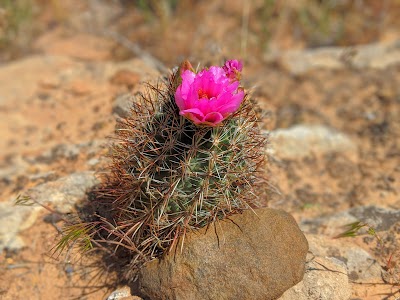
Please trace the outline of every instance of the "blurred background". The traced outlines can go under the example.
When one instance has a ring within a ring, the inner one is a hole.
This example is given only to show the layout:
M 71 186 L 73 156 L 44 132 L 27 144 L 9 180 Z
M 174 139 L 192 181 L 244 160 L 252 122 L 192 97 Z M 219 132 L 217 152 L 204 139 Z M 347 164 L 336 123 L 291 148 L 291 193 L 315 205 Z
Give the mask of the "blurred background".
M 384 0 L 380 1 L 368 0 L 256 0 L 250 1 L 236 0 L 230 1 L 158 0 L 107 0 L 68 1 L 54 0 L 0 0 L 0 61 L 4 62 L 42 51 L 57 54 L 69 53 L 88 57 L 93 45 L 74 45 L 83 37 L 89 35 L 97 38 L 99 51 L 98 56 L 92 59 L 106 59 L 123 60 L 134 56 L 136 51 L 126 46 L 125 39 L 152 55 L 169 67 L 177 64 L 185 57 L 199 62 L 217 56 L 238 57 L 260 64 L 266 56 L 289 49 L 313 48 L 324 46 L 350 46 L 382 41 L 392 41 L 399 37 L 400 19 L 400 0 Z
M 0 299 L 102 299 L 107 290 L 83 268 L 73 266 L 68 257 L 49 258 L 49 251 L 55 244 L 58 222 L 50 218 L 45 210 L 16 207 L 12 204 L 18 195 L 27 193 L 63 212 L 70 213 L 76 203 L 85 198 L 85 190 L 94 186 L 93 174 L 106 169 L 107 163 L 104 157 L 118 118 L 128 115 L 131 96 L 143 91 L 145 81 L 155 82 L 186 58 L 194 65 L 206 66 L 223 63 L 225 59 L 241 59 L 244 63 L 242 82 L 245 88 L 259 104 L 261 114 L 267 117 L 259 124 L 270 136 L 268 168 L 269 190 L 266 200 L 270 207 L 283 209 L 291 213 L 306 234 L 316 234 L 331 247 L 333 236 L 341 231 L 340 226 L 355 220 L 342 218 L 338 213 L 363 219 L 370 216 L 389 222 L 382 232 L 386 237 L 383 248 L 368 240 L 358 239 L 357 246 L 377 264 L 375 277 L 362 277 L 367 282 L 379 282 L 375 287 L 358 284 L 351 285 L 353 299 L 375 299 L 366 296 L 392 292 L 382 280 L 380 272 L 392 253 L 400 253 L 400 229 L 389 229 L 400 217 L 400 23 L 400 0 L 203 0 L 0 0 Z M 370 274 L 369 264 L 365 269 L 355 269 L 355 274 Z M 110 276 L 106 280 L 108 284 L 118 283 L 118 279 Z M 339 244 L 335 255 L 344 248 Z

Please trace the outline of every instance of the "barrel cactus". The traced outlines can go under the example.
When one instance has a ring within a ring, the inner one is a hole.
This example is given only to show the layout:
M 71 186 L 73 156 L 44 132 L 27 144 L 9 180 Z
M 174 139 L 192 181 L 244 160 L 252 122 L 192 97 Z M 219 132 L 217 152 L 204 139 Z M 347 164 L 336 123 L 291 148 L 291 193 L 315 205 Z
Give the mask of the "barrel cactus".
M 183 242 L 187 232 L 209 225 L 216 221 L 259 205 L 258 197 L 265 184 L 263 172 L 266 138 L 260 132 L 255 106 L 240 84 L 242 65 L 239 61 L 230 60 L 223 67 L 215 66 L 195 72 L 189 62 L 183 63 L 179 69 L 157 85 L 149 85 L 147 91 L 132 101 L 132 110 L 129 117 L 119 120 L 114 143 L 110 150 L 111 164 L 108 172 L 91 200 L 96 210 L 85 230 L 95 244 L 114 247 L 115 253 L 122 251 L 129 260 L 126 269 L 135 270 L 144 262 L 168 253 L 179 241 Z

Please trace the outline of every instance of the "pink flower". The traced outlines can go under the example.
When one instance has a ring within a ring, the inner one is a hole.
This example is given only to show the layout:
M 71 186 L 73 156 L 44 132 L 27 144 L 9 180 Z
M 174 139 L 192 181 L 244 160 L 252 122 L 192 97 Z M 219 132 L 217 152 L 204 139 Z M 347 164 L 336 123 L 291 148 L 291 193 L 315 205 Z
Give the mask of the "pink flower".
M 239 81 L 240 79 L 242 69 L 242 65 L 241 61 L 235 60 L 228 60 L 223 67 L 227 75 L 227 77 L 231 79 L 231 81 Z
M 180 110 L 180 115 L 184 116 L 198 125 L 202 125 L 215 126 L 221 122 L 238 109 L 244 97 L 244 91 L 239 86 L 240 82 L 237 80 L 232 81 L 230 77 L 230 71 L 237 70 L 239 73 L 242 67 L 240 62 L 234 60 L 226 62 L 224 67 L 213 66 L 208 69 L 204 69 L 197 74 L 187 69 L 181 74 L 182 82 L 175 92 L 175 101 Z

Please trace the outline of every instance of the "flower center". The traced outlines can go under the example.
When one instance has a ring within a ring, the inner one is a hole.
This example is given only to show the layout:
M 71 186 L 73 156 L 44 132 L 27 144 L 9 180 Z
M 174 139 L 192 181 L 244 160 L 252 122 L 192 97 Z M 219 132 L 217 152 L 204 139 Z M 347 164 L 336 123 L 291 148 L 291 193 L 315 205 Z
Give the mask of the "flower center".
M 208 93 L 204 90 L 200 88 L 198 91 L 198 95 L 199 99 L 204 98 L 209 99 L 209 97 Z

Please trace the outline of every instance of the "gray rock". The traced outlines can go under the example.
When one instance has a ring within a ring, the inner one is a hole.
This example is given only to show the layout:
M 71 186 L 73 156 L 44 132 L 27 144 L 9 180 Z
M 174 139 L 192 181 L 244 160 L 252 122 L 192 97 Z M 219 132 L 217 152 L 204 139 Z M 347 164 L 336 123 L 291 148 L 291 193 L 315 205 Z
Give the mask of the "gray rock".
M 80 172 L 59 179 L 53 182 L 49 182 L 41 184 L 27 191 L 26 194 L 40 203 L 48 205 L 49 203 L 56 210 L 62 213 L 67 213 L 72 211 L 77 202 L 85 198 L 87 191 L 98 183 L 98 181 L 93 172 Z M 24 243 L 18 235 L 20 231 L 24 230 L 32 226 L 35 222 L 39 214 L 44 209 L 38 205 L 28 206 L 14 206 L 14 198 L 9 201 L 0 203 L 0 254 L 4 249 L 13 250 L 18 250 L 24 247 Z
M 0 179 L 1 179 L 12 182 L 14 176 L 22 175 L 26 175 L 27 171 L 26 171 L 29 166 L 29 164 L 25 161 L 21 155 L 17 155 L 10 157 L 9 161 L 3 160 L 0 164 Z
M 75 144 L 58 144 L 38 156 L 25 157 L 25 160 L 30 163 L 37 163 L 50 164 L 60 159 L 76 160 L 81 153 L 86 153 L 92 155 L 96 155 L 107 142 L 108 141 L 100 139 L 98 140 L 92 140 L 92 141 Z
M 308 248 L 307 240 L 299 229 L 293 217 L 285 212 L 266 208 L 231 216 L 229 220 L 220 221 L 214 228 L 204 228 L 188 234 L 181 252 L 180 245 L 163 259 L 150 261 L 142 269 L 140 275 L 141 291 L 152 299 L 240 299 L 244 300 L 249 299 L 277 299 L 288 289 L 302 280 L 304 273 L 306 256 Z
M 296 159 L 311 155 L 313 153 L 346 152 L 351 152 L 353 153 L 357 151 L 357 146 L 349 137 L 344 134 L 327 127 L 319 125 L 297 125 L 287 129 L 278 129 L 270 133 L 271 150 L 271 154 L 281 159 Z
M 55 171 L 50 171 L 48 172 L 35 174 L 29 175 L 29 179 L 32 181 L 41 180 L 45 182 L 52 181 L 57 179 L 57 175 Z
M 36 219 L 41 208 L 35 207 L 26 207 L 22 206 L 16 207 L 10 202 L 1 202 L 0 205 L 0 254 L 5 249 L 12 250 L 10 251 L 18 250 L 24 247 L 25 245 L 22 239 L 18 235 L 19 231 L 24 229 L 24 224 L 32 225 Z
M 124 286 L 120 288 L 119 288 L 111 293 L 107 298 L 106 300 L 141 300 L 143 299 L 137 296 L 132 296 L 131 294 L 131 290 L 128 286 Z
M 114 291 L 107 297 L 107 300 L 121 300 L 119 299 L 124 298 L 130 296 L 130 290 L 126 289 L 118 289 Z
M 342 261 L 346 264 L 348 270 L 349 278 L 354 281 L 366 281 L 378 278 L 380 278 L 382 268 L 376 260 L 367 252 L 363 249 L 355 245 L 350 238 L 334 239 L 320 235 L 313 235 L 307 234 L 310 250 L 315 256 L 325 256 L 334 257 Z
M 112 112 L 118 116 L 122 118 L 124 118 L 130 116 L 132 107 L 133 99 L 133 98 L 132 94 L 128 93 L 129 94 L 124 94 L 117 96 L 113 104 L 112 108 Z
M 309 257 L 306 268 L 306 272 L 302 281 L 284 293 L 282 297 L 278 300 L 346 300 L 350 298 L 351 294 L 351 286 L 348 279 L 346 265 L 340 260 L 330 257 Z
M 376 278 L 380 278 L 382 270 L 380 265 L 369 253 L 362 249 L 358 247 L 350 247 L 342 249 L 342 258 L 346 263 L 348 269 L 349 277 L 352 281 L 366 280 Z
M 355 222 L 360 221 L 366 223 L 377 231 L 386 231 L 396 223 L 400 221 L 400 210 L 395 210 L 372 205 L 368 206 L 361 206 L 355 207 L 343 212 L 311 219 L 303 219 L 299 225 L 304 232 L 316 234 L 321 234 L 333 236 L 344 231 L 343 226 Z M 365 229 L 360 231 L 360 233 L 365 233 L 367 229 L 366 227 Z
M 278 60 L 287 70 L 294 74 L 302 74 L 316 68 L 333 69 L 340 69 L 350 66 L 354 68 L 370 68 L 383 69 L 389 66 L 400 62 L 400 40 L 390 43 L 379 43 L 366 45 L 362 45 L 349 48 L 337 47 L 323 47 L 315 49 L 299 50 L 292 50 L 284 52 L 269 58 L 270 59 Z
M 377 231 L 385 231 L 390 229 L 395 223 L 400 222 L 400 210 L 396 210 L 380 207 L 373 205 L 368 206 L 363 206 L 355 207 L 349 210 L 349 214 L 353 216 L 358 220 L 368 223 L 371 226 Z
M 87 161 L 87 164 L 90 166 L 95 166 L 99 164 L 100 163 L 100 159 L 96 157 L 94 158 L 92 158 Z
M 306 233 L 317 234 L 321 234 L 329 236 L 335 236 L 344 231 L 343 226 L 352 223 L 360 221 L 348 211 L 343 211 L 345 212 L 340 212 L 335 214 L 318 217 L 317 218 L 305 219 L 302 220 L 299 225 L 302 231 Z
M 61 213 L 67 213 L 73 211 L 75 204 L 79 201 L 84 199 L 88 190 L 98 184 L 99 182 L 94 173 L 94 172 L 87 171 L 85 172 L 81 172 L 75 173 L 52 182 L 49 182 L 39 185 L 26 193 L 32 198 L 33 198 L 40 203 L 51 203 L 55 210 Z

